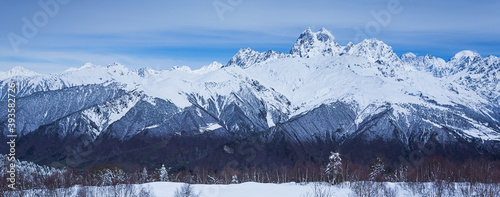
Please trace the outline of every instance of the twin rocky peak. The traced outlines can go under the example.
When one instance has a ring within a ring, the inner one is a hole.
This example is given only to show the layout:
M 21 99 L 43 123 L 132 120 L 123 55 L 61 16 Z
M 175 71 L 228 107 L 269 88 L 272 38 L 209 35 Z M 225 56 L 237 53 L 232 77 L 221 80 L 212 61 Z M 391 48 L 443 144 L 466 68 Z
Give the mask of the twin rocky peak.
M 235 65 L 244 68 L 257 63 L 261 63 L 273 59 L 291 57 L 310 58 L 320 56 L 331 56 L 352 55 L 364 57 L 370 60 L 374 60 L 393 61 L 399 57 L 392 51 L 392 48 L 381 41 L 374 39 L 368 39 L 356 44 L 349 42 L 346 46 L 342 46 L 335 41 L 335 37 L 323 27 L 318 31 L 314 33 L 309 27 L 301 34 L 291 49 L 289 54 L 287 54 L 270 50 L 266 52 L 261 53 L 248 48 L 242 49 L 227 63 L 225 67 Z
M 394 53 L 392 48 L 383 42 L 373 38 L 364 40 L 357 44 L 349 42 L 345 47 L 336 42 L 335 37 L 323 27 L 318 32 L 314 32 L 309 28 L 301 33 L 288 54 L 271 50 L 264 52 L 255 51 L 249 48 L 244 49 L 240 49 L 236 55 L 232 57 L 224 67 L 235 66 L 246 68 L 254 64 L 266 62 L 273 59 L 282 58 L 311 58 L 321 56 L 339 56 L 348 55 L 362 57 L 374 62 L 379 61 L 391 64 L 406 63 L 414 65 L 418 67 L 418 64 L 424 64 L 428 67 L 446 67 L 447 63 L 445 60 L 430 55 L 422 56 L 417 56 L 412 53 L 408 53 L 404 54 L 399 57 Z M 449 65 L 459 65 L 481 59 L 481 56 L 475 52 L 465 50 L 458 53 L 449 60 Z M 492 58 L 496 59 L 496 57 L 491 56 L 487 58 Z

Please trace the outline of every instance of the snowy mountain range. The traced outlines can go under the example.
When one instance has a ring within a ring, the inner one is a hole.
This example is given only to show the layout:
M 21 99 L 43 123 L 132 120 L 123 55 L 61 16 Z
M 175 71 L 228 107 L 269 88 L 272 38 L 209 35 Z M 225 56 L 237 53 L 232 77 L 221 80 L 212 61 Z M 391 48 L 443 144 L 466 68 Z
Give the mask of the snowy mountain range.
M 322 29 L 317 32 L 307 29 L 299 37 L 288 54 L 274 51 L 258 52 L 249 48 L 240 50 L 224 65 L 216 62 L 196 70 L 184 66 L 161 71 L 150 69 L 131 70 L 118 63 L 105 66 L 86 64 L 80 68 L 72 68 L 60 73 L 41 75 L 19 67 L 0 74 L 0 132 L 7 135 L 7 91 L 9 82 L 14 81 L 18 84 L 16 126 L 19 136 L 19 157 L 42 164 L 69 165 L 61 162 L 70 158 L 77 165 L 93 165 L 105 162 L 155 162 L 184 163 L 188 166 L 211 161 L 215 167 L 220 162 L 235 159 L 241 164 L 259 164 L 265 161 L 288 162 L 300 159 L 311 160 L 326 158 L 331 150 L 339 150 L 355 159 L 364 160 L 367 156 L 380 154 L 395 161 L 400 156 L 405 157 L 431 143 L 439 143 L 432 153 L 458 159 L 483 156 L 500 158 L 500 58 L 493 56 L 484 57 L 472 51 L 461 51 L 448 61 L 430 55 L 420 56 L 410 53 L 399 56 L 393 52 L 392 48 L 381 41 L 373 39 L 341 46 L 327 30 Z M 258 155 L 249 162 L 242 147 L 247 147 L 249 142 Z M 145 157 L 157 153 L 163 156 Z

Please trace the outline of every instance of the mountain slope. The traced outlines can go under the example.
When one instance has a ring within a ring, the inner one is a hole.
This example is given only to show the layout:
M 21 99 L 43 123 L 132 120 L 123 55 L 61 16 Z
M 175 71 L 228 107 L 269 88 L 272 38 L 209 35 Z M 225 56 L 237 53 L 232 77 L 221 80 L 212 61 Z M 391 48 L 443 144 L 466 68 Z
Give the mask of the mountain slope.
M 500 145 L 499 58 L 491 56 L 484 58 L 472 51 L 461 51 L 447 62 L 429 55 L 420 57 L 410 53 L 398 57 L 388 45 L 375 39 L 365 40 L 357 44 L 349 43 L 346 47 L 336 43 L 334 36 L 324 29 L 317 32 L 308 29 L 300 35 L 289 54 L 270 51 L 261 53 L 250 49 L 242 49 L 224 65 L 216 62 L 195 71 L 187 67 L 176 67 L 168 71 L 157 71 L 150 69 L 131 70 L 117 63 L 106 66 L 96 66 L 91 64 L 50 75 L 39 75 L 17 68 L 0 81 L 0 124 L 6 126 L 6 99 L 8 82 L 15 81 L 19 86 L 18 130 L 21 140 L 21 158 L 49 163 L 76 155 L 68 145 L 78 141 L 105 156 L 101 163 L 114 159 L 135 162 L 129 158 L 109 155 L 110 144 L 115 144 L 122 151 L 139 151 L 136 157 L 156 151 L 167 152 L 168 157 L 180 158 L 177 162 L 186 162 L 180 152 L 170 152 L 166 148 L 182 148 L 189 154 L 198 155 L 190 162 L 208 160 L 217 157 L 225 158 L 223 146 L 240 144 L 251 139 L 264 150 L 277 146 L 284 152 L 291 152 L 288 160 L 317 158 L 334 149 L 340 149 L 362 159 L 369 156 L 359 152 L 370 150 L 395 158 L 431 141 L 436 141 L 443 147 L 434 154 L 454 156 L 453 147 L 463 150 L 470 156 L 491 155 L 498 158 Z M 50 152 L 38 147 L 42 138 L 56 138 Z M 267 157 L 281 157 L 280 162 L 288 159 L 282 155 L 266 154 Z M 179 145 L 171 139 L 190 142 L 185 145 Z M 55 152 L 59 155 L 51 160 L 45 157 Z M 404 153 L 388 153 L 395 148 L 401 149 Z M 147 150 L 142 147 L 162 143 Z M 90 158 L 80 158 L 82 166 Z M 7 134 L 6 127 L 2 127 L 2 133 Z M 58 144 L 68 144 L 64 149 Z M 162 161 L 166 156 L 154 161 Z

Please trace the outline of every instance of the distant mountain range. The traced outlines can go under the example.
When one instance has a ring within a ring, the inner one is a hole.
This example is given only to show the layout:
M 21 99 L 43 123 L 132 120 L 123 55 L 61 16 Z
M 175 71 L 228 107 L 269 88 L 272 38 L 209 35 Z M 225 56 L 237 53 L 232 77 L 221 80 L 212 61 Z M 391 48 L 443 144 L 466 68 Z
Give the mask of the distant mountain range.
M 117 63 L 106 66 L 87 64 L 80 68 L 72 68 L 60 73 L 42 75 L 17 67 L 7 72 L 0 72 L 0 126 L 0 131 L 7 136 L 7 90 L 9 81 L 15 81 L 19 87 L 16 121 L 18 132 L 18 158 L 55 166 L 91 166 L 106 163 L 121 163 L 125 165 L 149 165 L 163 163 L 180 168 L 206 165 L 220 168 L 233 160 L 239 165 L 272 165 L 291 164 L 298 160 L 317 161 L 326 160 L 330 151 L 337 150 L 355 160 L 364 161 L 381 154 L 389 160 L 397 161 L 431 143 L 435 145 L 430 155 L 440 155 L 454 159 L 482 157 L 500 158 L 500 58 L 493 56 L 484 57 L 472 51 L 461 51 L 448 61 L 430 55 L 420 56 L 410 53 L 399 56 L 393 52 L 392 48 L 381 41 L 373 39 L 341 46 L 327 30 L 322 29 L 317 32 L 307 29 L 300 36 L 288 54 L 272 51 L 258 52 L 248 48 L 239 50 L 225 65 L 216 62 L 195 71 L 187 67 L 175 67 L 167 72 L 148 69 L 131 70 Z M 2 154 L 8 150 L 2 146 Z

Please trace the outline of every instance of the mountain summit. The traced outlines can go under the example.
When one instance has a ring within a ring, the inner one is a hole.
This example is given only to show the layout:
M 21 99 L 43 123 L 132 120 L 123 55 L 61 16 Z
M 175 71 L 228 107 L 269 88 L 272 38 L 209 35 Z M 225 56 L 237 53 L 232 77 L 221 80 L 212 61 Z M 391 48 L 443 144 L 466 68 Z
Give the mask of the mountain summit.
M 34 72 L 24 68 L 25 67 L 17 66 L 6 72 L 1 72 L 0 70 L 0 80 L 5 79 L 3 78 L 20 77 L 28 77 L 32 76 L 39 75 L 38 73 Z
M 309 28 L 302 32 L 288 54 L 286 54 L 269 50 L 265 52 L 259 52 L 248 48 L 239 50 L 228 62 L 224 67 L 233 66 L 237 66 L 243 68 L 247 68 L 252 65 L 269 61 L 275 59 L 294 57 L 306 58 L 347 55 L 363 57 L 373 62 L 378 60 L 386 62 L 394 62 L 400 60 L 392 50 L 392 48 L 381 41 L 374 39 L 365 40 L 357 44 L 350 43 L 346 46 L 342 46 L 335 41 L 335 37 L 323 27 L 318 32 L 314 32 Z
M 330 32 L 323 28 L 321 28 L 318 32 L 314 32 L 309 28 L 303 32 L 299 37 L 295 43 L 290 51 L 291 56 L 305 57 L 307 58 L 319 55 L 324 55 L 322 56 L 328 55 L 332 56 L 337 55 L 341 52 L 342 48 L 335 40 L 334 36 Z

